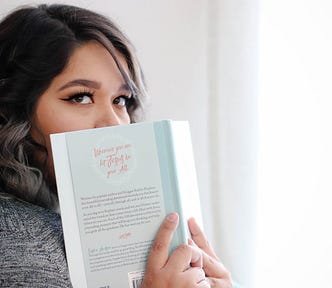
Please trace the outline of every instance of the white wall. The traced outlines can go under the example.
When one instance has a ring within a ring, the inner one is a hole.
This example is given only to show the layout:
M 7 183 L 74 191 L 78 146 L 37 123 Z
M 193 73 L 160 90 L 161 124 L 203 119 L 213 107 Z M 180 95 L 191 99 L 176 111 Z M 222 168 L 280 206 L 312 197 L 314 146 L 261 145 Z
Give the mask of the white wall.
M 256 224 L 255 212 L 256 204 L 257 152 L 258 143 L 257 118 L 258 78 L 258 1 L 239 0 L 225 1 L 214 0 L 210 2 L 210 22 L 209 33 L 211 33 L 210 40 L 209 81 L 211 89 L 210 124 L 213 128 L 210 132 L 212 154 L 210 159 L 212 167 L 212 186 L 215 200 L 213 208 L 216 231 L 216 241 L 221 244 L 219 250 L 236 280 L 244 287 L 254 287 L 254 276 Z
M 256 274 L 257 280 L 257 288 L 298 287 L 332 287 L 331 273 L 332 269 L 332 231 L 331 227 L 332 213 L 331 207 L 332 199 L 332 96 L 332 54 L 332 3 L 327 0 L 304 1 L 292 0 L 263 0 L 261 8 L 260 65 L 260 93 L 259 102 L 260 144 L 258 204 L 258 240 L 257 244 L 258 266 Z

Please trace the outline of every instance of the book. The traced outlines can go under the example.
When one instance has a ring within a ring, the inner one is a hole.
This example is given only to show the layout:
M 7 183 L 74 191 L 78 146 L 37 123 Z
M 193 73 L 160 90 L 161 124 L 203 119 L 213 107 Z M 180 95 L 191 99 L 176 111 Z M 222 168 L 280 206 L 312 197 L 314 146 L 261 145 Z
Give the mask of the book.
M 155 235 L 166 215 L 174 211 L 180 215 L 179 226 L 174 234 L 171 250 L 181 244 L 186 243 L 189 237 L 187 218 L 193 215 L 202 226 L 202 219 L 190 131 L 188 122 L 182 121 L 161 120 L 155 121 L 61 133 L 51 135 L 52 152 L 56 177 L 67 258 L 70 276 L 74 288 L 97 287 L 128 287 L 133 288 L 140 287 L 148 254 Z

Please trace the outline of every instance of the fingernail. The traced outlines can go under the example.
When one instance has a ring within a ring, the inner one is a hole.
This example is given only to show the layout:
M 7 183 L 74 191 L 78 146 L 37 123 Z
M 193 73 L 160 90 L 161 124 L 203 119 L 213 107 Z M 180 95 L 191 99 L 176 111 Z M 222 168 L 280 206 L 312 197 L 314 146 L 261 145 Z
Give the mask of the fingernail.
M 176 222 L 177 220 L 177 214 L 175 213 L 171 213 L 167 216 L 167 220 L 170 222 Z

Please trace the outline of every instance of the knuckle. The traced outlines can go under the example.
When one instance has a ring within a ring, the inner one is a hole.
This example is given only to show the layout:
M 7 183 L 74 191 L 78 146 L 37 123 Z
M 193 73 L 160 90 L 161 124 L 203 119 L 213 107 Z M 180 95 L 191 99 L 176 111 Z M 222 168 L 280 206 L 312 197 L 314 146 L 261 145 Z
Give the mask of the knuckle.
M 179 245 L 176 249 L 177 253 L 184 254 L 182 255 L 186 255 L 190 253 L 191 253 L 191 249 L 188 245 L 184 244 Z
M 178 249 L 185 251 L 189 250 L 190 248 L 188 245 L 184 244 L 180 244 L 178 247 Z
M 190 247 L 189 246 L 185 244 L 180 244 L 182 245 L 179 245 L 177 249 L 180 251 L 183 251 L 183 253 L 188 253 L 186 252 L 190 251 Z
M 166 243 L 164 243 L 160 241 L 155 241 L 152 245 L 151 249 L 153 252 L 157 252 L 157 253 L 161 251 L 162 251 L 167 248 L 166 245 L 167 247 Z

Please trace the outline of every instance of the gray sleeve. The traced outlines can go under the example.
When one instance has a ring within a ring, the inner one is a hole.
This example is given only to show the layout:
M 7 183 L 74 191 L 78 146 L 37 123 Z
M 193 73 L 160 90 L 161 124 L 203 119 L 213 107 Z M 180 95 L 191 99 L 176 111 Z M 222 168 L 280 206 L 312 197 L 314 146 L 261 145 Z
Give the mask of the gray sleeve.
M 5 208 L 0 202 L 0 287 L 72 287 L 69 278 L 65 254 L 60 221 L 59 217 L 53 213 L 37 208 L 38 212 L 29 210 L 21 211 L 22 207 L 16 206 L 14 210 L 8 204 Z

